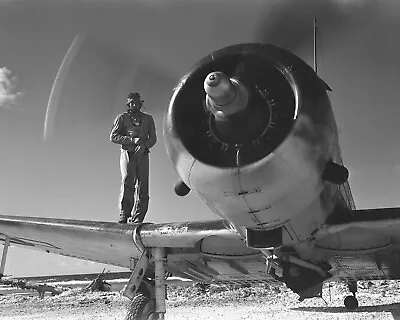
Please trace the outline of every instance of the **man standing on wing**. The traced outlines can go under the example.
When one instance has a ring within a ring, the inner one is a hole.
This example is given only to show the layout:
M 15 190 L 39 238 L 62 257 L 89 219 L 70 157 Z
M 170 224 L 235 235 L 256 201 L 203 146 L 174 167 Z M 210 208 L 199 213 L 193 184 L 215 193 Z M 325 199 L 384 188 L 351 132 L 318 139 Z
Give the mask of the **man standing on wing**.
M 157 139 L 154 121 L 151 115 L 141 112 L 140 110 L 144 102 L 139 93 L 129 93 L 126 104 L 128 108 L 127 112 L 118 115 L 114 122 L 111 132 L 110 137 L 111 142 L 121 145 L 120 167 L 122 179 L 119 203 L 120 214 L 119 223 L 126 223 L 131 216 L 133 223 L 142 223 L 147 212 L 149 200 L 149 149 L 155 145 Z

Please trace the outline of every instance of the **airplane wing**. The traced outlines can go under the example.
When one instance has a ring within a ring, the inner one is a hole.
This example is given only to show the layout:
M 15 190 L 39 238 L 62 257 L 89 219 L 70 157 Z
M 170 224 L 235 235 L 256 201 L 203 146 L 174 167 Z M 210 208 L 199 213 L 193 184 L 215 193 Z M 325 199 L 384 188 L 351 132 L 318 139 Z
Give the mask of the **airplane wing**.
M 91 221 L 65 220 L 46 218 L 42 218 L 15 216 L 0 216 L 0 230 L 2 241 L 6 236 L 10 238 L 10 244 L 15 245 L 28 247 L 62 255 L 124 267 L 129 267 L 129 258 L 134 255 L 137 250 L 132 239 L 132 231 L 133 227 L 130 225 L 120 225 L 115 223 Z
M 15 216 L 0 216 L 0 241 L 8 240 L 11 245 L 23 246 L 41 250 L 51 253 L 133 269 L 145 247 L 165 247 L 168 254 L 166 270 L 175 275 L 201 282 L 226 283 L 234 283 L 272 281 L 265 271 L 265 259 L 261 255 L 259 251 L 248 248 L 237 233 L 231 231 L 224 220 L 195 222 L 132 225 L 107 222 L 57 219 Z
M 398 279 L 400 275 L 400 208 L 382 208 L 378 209 L 356 210 L 353 214 L 327 225 L 315 234 L 315 248 L 327 256 L 329 261 L 333 268 L 331 272 L 335 278 L 346 281 L 353 280 Z

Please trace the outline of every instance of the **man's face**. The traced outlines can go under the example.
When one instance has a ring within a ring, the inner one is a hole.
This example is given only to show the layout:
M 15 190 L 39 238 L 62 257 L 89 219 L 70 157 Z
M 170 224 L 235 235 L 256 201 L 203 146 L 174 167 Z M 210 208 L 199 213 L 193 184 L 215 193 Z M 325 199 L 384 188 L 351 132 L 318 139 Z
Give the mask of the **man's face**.
M 132 98 L 134 99 L 128 98 L 127 102 L 128 108 L 135 112 L 139 111 L 142 105 L 142 103 L 140 99 Z

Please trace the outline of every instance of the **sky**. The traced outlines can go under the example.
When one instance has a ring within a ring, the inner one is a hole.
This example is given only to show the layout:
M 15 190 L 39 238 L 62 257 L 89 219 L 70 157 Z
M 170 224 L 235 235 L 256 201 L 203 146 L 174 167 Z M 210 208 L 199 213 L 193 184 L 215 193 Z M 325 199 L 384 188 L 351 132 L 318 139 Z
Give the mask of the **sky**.
M 10 1 L 0 0 L 0 214 L 91 220 L 116 221 L 118 217 L 117 202 L 120 182 L 119 165 L 119 147 L 109 142 L 109 133 L 115 116 L 124 110 L 124 103 L 128 92 L 141 92 L 145 101 L 144 110 L 154 116 L 159 141 L 150 153 L 150 205 L 146 221 L 165 222 L 215 219 L 214 215 L 193 193 L 181 199 L 174 194 L 173 185 L 178 178 L 166 154 L 162 133 L 163 118 L 174 84 L 202 57 L 219 48 L 238 43 L 260 41 L 274 44 L 292 51 L 312 65 L 312 16 L 318 17 L 318 52 L 319 74 L 332 88 L 331 99 L 339 130 L 339 136 L 344 162 L 350 171 L 350 184 L 358 209 L 400 206 L 400 150 L 398 141 L 400 116 L 399 99 L 400 44 L 398 40 L 400 6 L 396 0 L 368 1 L 357 0 L 317 1 L 274 0 L 138 1 Z M 104 266 L 98 264 L 11 247 L 5 272 L 15 276 L 99 272 Z M 44 142 L 43 134 L 46 111 L 49 105 L 51 122 Z M 63 59 L 70 49 L 70 60 Z

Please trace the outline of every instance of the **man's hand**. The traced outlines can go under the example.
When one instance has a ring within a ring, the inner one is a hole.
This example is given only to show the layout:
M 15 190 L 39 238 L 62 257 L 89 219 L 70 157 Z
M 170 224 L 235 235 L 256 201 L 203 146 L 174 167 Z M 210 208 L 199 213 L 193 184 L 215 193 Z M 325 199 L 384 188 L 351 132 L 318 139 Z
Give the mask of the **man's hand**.
M 146 151 L 146 147 L 143 143 L 139 145 L 135 148 L 135 153 L 142 154 Z
M 140 139 L 137 134 L 137 132 L 133 131 L 128 131 L 128 136 L 129 136 L 132 143 L 139 145 L 140 143 Z
M 131 137 L 132 144 L 133 143 L 139 145 L 140 143 L 140 138 L 136 137 Z

